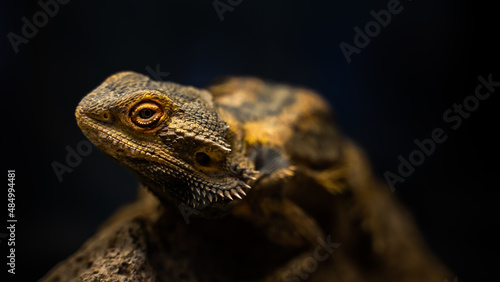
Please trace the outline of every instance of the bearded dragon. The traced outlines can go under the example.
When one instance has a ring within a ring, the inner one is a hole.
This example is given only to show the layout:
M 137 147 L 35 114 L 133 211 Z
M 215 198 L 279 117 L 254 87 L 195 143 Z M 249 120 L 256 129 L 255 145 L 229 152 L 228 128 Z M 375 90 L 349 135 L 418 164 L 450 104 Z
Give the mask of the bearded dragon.
M 227 77 L 219 79 L 204 90 L 171 82 L 154 81 L 143 75 L 132 72 L 120 72 L 110 77 L 81 100 L 76 110 L 77 123 L 89 140 L 112 158 L 135 174 L 142 186 L 138 201 L 120 210 L 77 252 L 46 275 L 42 281 L 238 281 L 420 281 L 442 281 L 451 274 L 428 250 L 409 216 L 388 191 L 373 175 L 362 151 L 350 140 L 342 135 L 336 124 L 330 107 L 319 94 L 304 88 L 269 82 L 250 77 Z

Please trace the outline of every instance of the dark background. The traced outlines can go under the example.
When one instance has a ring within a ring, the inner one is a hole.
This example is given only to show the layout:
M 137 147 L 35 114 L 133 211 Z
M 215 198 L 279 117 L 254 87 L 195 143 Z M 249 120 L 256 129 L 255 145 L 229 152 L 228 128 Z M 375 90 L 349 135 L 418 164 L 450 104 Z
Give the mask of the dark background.
M 495 157 L 498 125 L 494 122 L 498 90 L 454 132 L 441 116 L 447 109 L 474 93 L 478 75 L 493 74 L 493 80 L 500 81 L 498 54 L 498 24 L 493 21 L 498 15 L 494 8 L 464 1 L 401 1 L 404 11 L 393 16 L 390 23 L 348 64 L 338 45 L 343 41 L 353 45 L 354 26 L 362 28 L 372 19 L 369 11 L 385 9 L 389 1 L 267 1 L 243 1 L 220 20 L 211 1 L 73 1 L 59 7 L 59 12 L 15 53 L 7 37 L 9 31 L 21 35 L 22 17 L 32 18 L 41 8 L 35 1 L 1 1 L 0 6 L 1 62 L 0 69 L 2 157 L 2 169 L 16 169 L 16 278 L 32 281 L 39 278 L 53 266 L 74 252 L 117 207 L 134 200 L 136 188 L 135 178 L 96 149 L 59 182 L 51 166 L 54 161 L 64 164 L 68 146 L 74 149 L 84 137 L 75 123 L 74 109 L 81 98 L 114 72 L 128 70 L 148 74 L 146 67 L 160 66 L 161 71 L 170 73 L 166 80 L 202 87 L 217 75 L 253 75 L 271 80 L 306 86 L 322 93 L 333 106 L 343 131 L 365 149 L 381 179 L 385 171 L 397 172 L 398 155 L 406 156 L 416 148 L 412 140 L 428 138 L 435 127 L 445 128 L 449 138 L 403 183 L 396 184 L 395 193 L 413 214 L 432 249 L 457 274 L 459 281 L 494 281 L 497 277 L 496 240 L 500 237 L 489 228 L 498 225 L 499 203 L 494 190 L 498 189 Z M 1 240 L 1 272 L 6 273 L 6 240 Z M 7 197 L 7 186 L 0 195 Z

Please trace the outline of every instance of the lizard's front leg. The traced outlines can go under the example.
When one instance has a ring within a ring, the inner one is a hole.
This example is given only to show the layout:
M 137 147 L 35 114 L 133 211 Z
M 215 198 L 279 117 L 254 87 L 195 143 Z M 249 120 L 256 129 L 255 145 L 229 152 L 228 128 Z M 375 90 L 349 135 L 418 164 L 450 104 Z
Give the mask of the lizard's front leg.
M 285 247 L 294 247 L 315 246 L 317 243 L 317 238 L 323 238 L 324 234 L 317 222 L 293 202 L 285 198 L 264 198 L 262 199 L 249 199 L 249 201 L 237 207 L 233 212 L 235 216 L 244 218 L 252 222 L 258 228 L 264 232 L 271 241 Z
M 310 257 L 314 257 L 316 249 L 324 240 L 324 233 L 316 221 L 297 205 L 288 199 L 275 197 L 277 198 L 250 199 L 250 201 L 239 206 L 232 212 L 236 216 L 241 217 L 251 221 L 255 226 L 266 234 L 269 240 L 284 247 L 293 248 L 298 249 L 298 254 L 260 281 L 270 282 L 275 281 L 288 281 L 286 278 L 294 273 L 308 273 L 306 265 L 301 262 Z

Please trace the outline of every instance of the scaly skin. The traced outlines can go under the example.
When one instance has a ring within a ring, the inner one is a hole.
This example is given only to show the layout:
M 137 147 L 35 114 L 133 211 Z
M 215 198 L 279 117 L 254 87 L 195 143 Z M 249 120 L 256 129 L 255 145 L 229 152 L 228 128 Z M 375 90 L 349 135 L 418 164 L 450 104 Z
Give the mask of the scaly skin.
M 384 187 L 374 179 L 362 153 L 352 142 L 342 136 L 336 126 L 327 103 L 313 91 L 280 84 L 266 83 L 259 79 L 231 77 L 218 80 L 206 90 L 165 82 L 158 82 L 132 72 L 121 72 L 110 77 L 80 101 L 76 111 L 77 122 L 84 133 L 96 146 L 133 172 L 156 198 L 145 192 L 138 202 L 120 211 L 74 255 L 54 268 L 43 280 L 129 281 L 231 281 L 250 280 L 273 281 L 386 281 L 441 281 L 450 276 L 446 269 L 429 253 L 409 218 Z M 184 224 L 178 208 L 192 216 L 190 225 Z M 313 260 L 319 265 L 311 272 Z
M 210 203 L 209 208 L 204 209 L 204 213 L 220 211 L 225 211 L 232 203 L 232 197 L 241 198 L 250 187 L 248 184 L 255 172 L 247 159 L 238 152 L 231 150 L 231 134 L 225 122 L 219 118 L 210 94 L 191 87 L 185 87 L 173 83 L 152 81 L 144 76 L 132 73 L 120 73 L 111 77 L 81 101 L 76 111 L 77 121 L 83 132 L 96 146 L 133 171 L 160 199 L 178 204 L 183 203 L 196 207 Z

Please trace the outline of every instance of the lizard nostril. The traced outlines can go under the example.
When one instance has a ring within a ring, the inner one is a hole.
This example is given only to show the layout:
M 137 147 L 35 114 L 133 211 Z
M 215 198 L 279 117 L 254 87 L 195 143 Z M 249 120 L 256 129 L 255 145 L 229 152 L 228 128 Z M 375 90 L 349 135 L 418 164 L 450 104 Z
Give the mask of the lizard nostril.
M 98 120 L 96 121 L 107 122 L 111 122 L 112 118 L 112 116 L 107 110 L 96 113 L 87 113 L 87 115 L 93 119 Z

